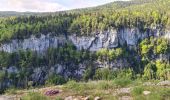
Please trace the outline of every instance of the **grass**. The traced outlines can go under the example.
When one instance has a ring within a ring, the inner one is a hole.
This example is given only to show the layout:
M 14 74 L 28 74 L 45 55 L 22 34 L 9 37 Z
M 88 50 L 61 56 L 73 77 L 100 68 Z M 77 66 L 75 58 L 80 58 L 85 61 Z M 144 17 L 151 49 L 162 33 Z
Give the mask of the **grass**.
M 49 98 L 39 93 L 35 92 L 31 92 L 21 98 L 21 100 L 51 100 Z
M 68 89 L 71 89 L 77 91 L 93 90 L 95 89 L 102 90 L 113 89 L 117 86 L 112 82 L 114 81 L 91 81 L 86 83 L 84 82 L 79 82 L 79 83 L 74 81 L 70 81 L 66 84 L 65 85 L 64 87 Z
M 121 79 L 116 79 L 114 80 L 114 84 L 118 86 L 119 87 L 125 87 L 131 84 L 132 82 L 132 80 L 127 78 L 119 78 Z
M 170 100 L 170 87 L 165 87 L 154 85 L 156 86 L 144 86 L 143 84 L 144 82 L 140 80 L 133 80 L 133 81 L 129 79 L 115 79 L 117 80 L 105 81 L 98 81 L 80 82 L 70 81 L 62 86 L 56 86 L 52 88 L 56 89 L 60 89 L 63 91 L 57 95 L 56 95 L 51 98 L 50 96 L 50 98 L 43 95 L 43 91 L 40 89 L 39 93 L 32 92 L 25 94 L 24 95 L 21 99 L 22 100 L 60 100 L 64 100 L 65 97 L 71 96 L 78 97 L 80 96 L 85 97 L 89 96 L 90 98 L 90 100 L 94 100 L 94 98 L 98 96 L 102 98 L 102 100 L 117 100 L 124 96 L 129 96 L 135 100 Z M 117 94 L 118 92 L 115 91 L 122 89 L 120 88 L 129 88 L 129 87 L 131 88 L 131 92 L 126 94 L 127 93 L 123 93 Z M 16 90 L 11 89 L 7 91 L 7 92 L 15 94 L 19 93 L 22 91 L 19 92 Z M 143 91 L 150 91 L 151 93 L 147 95 L 145 95 L 144 96 Z M 48 88 L 51 89 L 51 87 Z M 114 94 L 115 92 L 116 94 L 116 95 Z M 152 83 L 154 83 L 153 81 Z
M 5 91 L 6 94 L 18 94 L 18 91 L 19 89 L 12 87 L 6 90 Z
M 132 91 L 132 94 L 135 100 L 170 100 L 170 87 L 166 87 L 156 86 L 139 86 L 135 87 Z M 145 95 L 144 96 L 143 91 L 150 91 L 151 93 L 147 95 Z
M 132 91 L 132 95 L 136 96 L 141 95 L 143 94 L 144 88 L 143 86 L 137 86 L 139 87 L 134 87 Z
M 115 87 L 116 87 L 113 83 L 113 81 L 90 81 L 86 83 L 84 82 L 80 82 L 78 83 L 74 81 L 72 81 L 68 82 L 68 83 L 64 85 L 64 90 L 73 93 L 73 95 L 89 96 L 93 98 L 97 96 L 102 97 L 109 97 L 111 93 L 108 91 L 114 91 Z M 113 96 L 112 97 L 113 99 Z

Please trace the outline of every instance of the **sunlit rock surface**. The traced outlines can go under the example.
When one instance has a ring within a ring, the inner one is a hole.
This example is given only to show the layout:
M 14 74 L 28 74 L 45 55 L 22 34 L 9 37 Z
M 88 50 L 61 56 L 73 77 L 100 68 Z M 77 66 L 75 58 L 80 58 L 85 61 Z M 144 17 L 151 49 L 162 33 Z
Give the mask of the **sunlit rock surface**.
M 14 52 L 20 50 L 27 50 L 29 49 L 33 51 L 42 52 L 46 50 L 50 47 L 54 47 L 55 48 L 62 44 L 66 43 L 67 42 L 72 42 L 77 48 L 79 50 L 83 49 L 92 51 L 96 51 L 102 48 L 107 48 L 109 49 L 117 47 L 120 45 L 126 45 L 129 47 L 133 46 L 135 47 L 138 43 L 138 41 L 151 36 L 156 37 L 163 36 L 170 39 L 170 31 L 163 32 L 159 29 L 147 29 L 144 33 L 138 30 L 140 29 L 137 28 L 124 28 L 116 30 L 114 29 L 110 29 L 106 31 L 96 33 L 94 36 L 77 36 L 74 34 L 67 37 L 69 38 L 67 38 L 64 36 L 58 36 L 42 35 L 38 38 L 34 36 L 30 36 L 32 37 L 27 39 L 21 40 L 12 40 L 11 42 L 7 43 L 1 44 L 0 49 L 0 51 L 10 52 Z

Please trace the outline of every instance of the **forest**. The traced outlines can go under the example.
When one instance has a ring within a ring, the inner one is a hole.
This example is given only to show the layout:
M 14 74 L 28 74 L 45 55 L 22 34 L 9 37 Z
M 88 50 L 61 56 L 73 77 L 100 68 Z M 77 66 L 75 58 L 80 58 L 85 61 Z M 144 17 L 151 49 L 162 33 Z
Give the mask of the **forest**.
M 43 84 L 49 83 L 50 84 L 61 84 L 65 83 L 70 80 L 82 81 L 95 80 L 111 80 L 121 76 L 127 76 L 132 80 L 140 78 L 146 80 L 166 80 L 170 79 L 170 55 L 170 45 L 169 40 L 161 37 L 157 38 L 151 36 L 151 37 L 145 39 L 140 41 L 138 45 L 136 50 L 130 50 L 125 46 L 121 46 L 117 48 L 109 49 L 102 49 L 95 52 L 91 52 L 87 50 L 78 50 L 72 43 L 67 43 L 63 46 L 56 48 L 49 48 L 44 54 L 46 55 L 40 55 L 38 52 L 29 50 L 25 51 L 21 50 L 17 52 L 9 53 L 1 51 L 0 53 L 0 82 L 7 80 L 13 80 L 11 83 L 16 87 L 28 87 L 31 80 L 30 76 L 32 73 L 32 69 L 43 66 L 50 68 L 56 64 L 61 64 L 68 67 L 67 69 L 72 71 L 78 69 L 76 65 L 87 62 L 87 68 L 81 79 L 79 79 L 75 76 L 71 76 L 67 78 L 63 77 L 63 75 L 51 75 Z M 22 15 L 23 16 L 13 14 L 1 15 L 0 20 L 0 44 L 7 43 L 14 39 L 18 39 L 21 40 L 29 38 L 33 35 L 39 38 L 41 34 L 47 35 L 48 33 L 52 36 L 58 36 L 62 35 L 66 36 L 74 34 L 78 36 L 94 36 L 97 32 L 101 31 L 105 31 L 111 28 L 118 30 L 124 28 L 138 28 L 141 32 L 145 33 L 149 29 L 159 29 L 164 32 L 170 28 L 170 0 L 134 0 L 130 1 L 120 1 L 105 5 L 92 8 L 78 9 L 67 11 L 60 12 L 56 12 L 51 14 L 45 14 L 37 13 Z M 106 62 L 110 62 L 121 59 L 127 59 L 131 66 L 127 66 L 128 68 L 116 71 L 105 69 L 107 70 L 95 69 L 95 61 Z M 10 67 L 11 66 L 15 66 L 22 71 L 18 73 L 10 74 L 3 71 L 1 69 Z M 41 85 L 42 84 L 34 83 L 33 86 Z M 161 57 L 166 59 L 158 59 Z M 20 84 L 22 80 L 24 84 Z

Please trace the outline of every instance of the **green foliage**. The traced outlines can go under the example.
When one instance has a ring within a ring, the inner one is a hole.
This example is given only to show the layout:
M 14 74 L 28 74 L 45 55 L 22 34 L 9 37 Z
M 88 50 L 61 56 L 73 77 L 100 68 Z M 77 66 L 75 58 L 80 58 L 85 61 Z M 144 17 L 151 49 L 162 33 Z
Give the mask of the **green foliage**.
M 114 79 L 118 76 L 117 75 L 116 71 L 113 71 L 107 68 L 103 69 L 97 69 L 95 73 L 94 79 L 97 80 L 109 80 Z
M 157 78 L 160 79 L 167 80 L 168 78 L 168 74 L 170 71 L 168 67 L 169 67 L 169 64 L 166 63 L 160 60 L 157 60 L 156 62 L 157 74 Z
M 0 71 L 0 82 L 2 82 L 4 80 L 5 76 L 5 72 L 4 71 Z
M 17 93 L 17 91 L 18 89 L 14 87 L 10 87 L 9 89 L 5 90 L 5 93 L 12 95 L 18 94 Z
M 64 100 L 62 98 L 58 97 L 54 100 Z
M 115 70 L 115 71 L 108 68 L 104 68 L 102 69 L 97 69 L 95 72 L 94 79 L 97 80 L 112 80 L 116 79 L 123 78 L 133 79 L 134 78 L 134 74 L 133 70 L 129 69 L 127 69 Z
M 141 86 L 137 86 L 139 87 L 134 87 L 132 91 L 132 94 L 136 96 L 138 95 L 142 95 L 144 90 L 145 89 Z
M 142 100 L 140 99 L 145 100 L 168 100 L 170 96 L 169 93 L 170 92 L 169 88 L 163 88 L 158 86 L 154 87 L 156 86 L 138 86 L 134 88 L 133 87 L 132 94 L 134 99 L 137 100 Z M 145 95 L 144 96 L 143 91 L 150 91 L 151 93 L 147 95 Z
M 157 69 L 155 63 L 151 62 L 152 63 L 149 63 L 145 66 L 143 78 L 146 79 L 156 79 L 156 73 Z
M 75 81 L 71 80 L 73 81 L 68 81 L 66 85 L 65 84 L 65 88 L 74 90 L 79 91 L 83 91 L 88 88 L 86 86 L 85 84 L 80 84 Z
M 49 76 L 46 82 L 46 84 L 53 85 L 60 85 L 66 83 L 66 82 L 65 78 L 59 75 L 53 75 Z
M 151 54 L 154 47 L 154 45 L 152 41 L 153 40 L 151 40 L 147 38 L 145 39 L 140 43 L 141 51 L 141 55 L 145 56 L 149 56 Z M 152 39 L 152 38 L 151 37 L 151 39 Z
M 168 42 L 169 41 L 161 38 L 160 38 L 158 39 L 156 44 L 157 44 L 155 52 L 157 54 L 167 54 L 169 52 L 170 46 Z
M 141 33 L 155 33 L 154 30 L 155 28 L 162 32 L 170 27 L 170 10 L 169 6 L 170 4 L 169 0 L 131 0 L 133 1 L 119 2 L 111 3 L 106 5 L 93 8 L 78 10 L 74 10 L 52 14 L 40 14 L 40 16 L 36 16 L 33 14 L 27 14 L 33 16 L 24 16 L 12 17 L 0 18 L 0 44 L 7 42 L 13 39 L 17 39 L 21 40 L 32 36 L 40 37 L 41 34 L 53 36 L 62 35 L 66 36 L 72 34 L 80 35 L 93 36 L 103 31 L 107 31 L 109 29 L 115 29 L 118 31 L 125 28 L 138 28 Z M 15 66 L 21 71 L 18 73 L 13 73 L 5 75 L 6 73 L 0 71 L 0 81 L 3 81 L 4 77 L 14 81 L 16 86 L 22 80 L 26 85 L 31 73 L 30 69 L 37 67 L 46 66 L 50 67 L 56 64 L 60 64 L 66 66 L 67 70 L 72 72 L 78 69 L 77 65 L 81 63 L 88 62 L 87 66 L 91 66 L 84 72 L 83 79 L 87 81 L 88 79 L 102 80 L 110 80 L 115 79 L 116 84 L 120 84 L 121 86 L 125 86 L 130 83 L 130 80 L 134 78 L 134 72 L 130 69 L 115 71 L 108 69 L 98 69 L 94 71 L 95 67 L 94 66 L 95 61 L 106 62 L 110 63 L 110 62 L 118 60 L 122 60 L 124 64 L 124 59 L 127 59 L 129 64 L 131 64 L 133 69 L 139 69 L 136 67 L 140 67 L 138 73 L 146 79 L 169 79 L 170 74 L 170 70 L 169 59 L 161 61 L 156 61 L 157 58 L 164 55 L 169 55 L 170 49 L 170 45 L 166 39 L 149 37 L 141 41 L 139 48 L 133 51 L 129 51 L 124 48 L 125 46 L 119 48 L 109 49 L 102 49 L 96 52 L 89 52 L 84 50 L 78 51 L 74 45 L 69 43 L 59 45 L 59 48 L 49 48 L 44 54 L 46 55 L 41 55 L 35 52 L 29 50 L 25 51 L 19 50 L 21 51 L 10 53 L 0 52 L 0 66 L 8 68 L 10 66 Z M 62 76 L 56 75 L 51 75 L 47 81 L 48 84 L 61 84 L 65 82 Z M 78 88 L 85 88 L 82 86 L 78 86 Z
M 142 55 L 146 57 L 148 57 L 152 54 L 156 55 L 161 54 L 167 54 L 168 53 L 170 49 L 170 44 L 169 46 L 168 40 L 163 38 L 153 39 L 153 37 L 152 37 L 149 39 L 147 38 L 143 40 L 140 44 L 141 54 Z
M 118 78 L 114 80 L 114 84 L 115 84 L 119 87 L 125 87 L 132 83 L 132 80 L 128 78 Z
M 152 28 L 158 26 L 163 26 L 163 28 L 165 28 L 169 26 L 169 16 L 170 10 L 169 6 L 170 4 L 168 0 L 155 0 L 157 1 L 149 0 L 134 0 L 132 1 L 123 1 L 119 2 L 111 3 L 110 4 L 92 8 L 78 10 L 74 10 L 62 12 L 52 13 L 23 13 L 7 12 L 3 12 L 0 16 L 5 16 L 4 14 L 8 14 L 7 15 L 5 15 L 10 17 L 0 18 L 0 42 L 4 42 L 9 41 L 12 39 L 22 39 L 30 37 L 31 35 L 40 36 L 41 32 L 42 34 L 61 35 L 72 34 L 76 33 L 78 35 L 95 35 L 96 32 L 103 31 L 107 30 L 112 27 L 118 29 L 125 27 L 129 28 L 133 28 L 136 27 L 140 29 L 140 31 L 146 31 L 148 27 Z M 10 15 L 14 15 L 16 17 L 11 17 Z
M 112 81 L 88 81 L 87 83 L 83 82 L 81 82 L 69 81 L 68 83 L 64 85 L 65 90 L 66 89 L 70 89 L 76 91 L 78 92 L 76 93 L 81 93 L 79 92 L 84 93 L 85 93 L 90 90 L 97 90 L 95 89 L 99 90 L 103 90 L 114 89 L 115 87 L 115 83 L 114 85 Z
M 93 78 L 94 74 L 94 68 L 90 66 L 88 69 L 87 68 L 83 75 L 83 80 L 88 81 L 88 80 Z
M 125 51 L 121 48 L 118 48 L 114 49 L 109 49 L 111 50 L 107 49 L 102 49 L 97 51 L 96 54 L 99 60 L 103 62 L 104 61 L 110 61 L 114 60 L 118 58 L 125 57 L 126 55 L 125 56 Z
M 120 69 L 117 73 L 117 78 L 124 78 L 133 79 L 134 78 L 134 74 L 133 70 L 129 68 L 130 69 Z

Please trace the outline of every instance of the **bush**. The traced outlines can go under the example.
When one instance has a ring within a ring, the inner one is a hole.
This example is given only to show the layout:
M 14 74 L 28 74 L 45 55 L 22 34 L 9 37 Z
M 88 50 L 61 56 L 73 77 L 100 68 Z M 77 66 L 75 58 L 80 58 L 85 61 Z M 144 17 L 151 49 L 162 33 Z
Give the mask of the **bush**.
M 5 78 L 5 72 L 4 71 L 0 71 L 0 82 L 4 80 L 3 79 Z
M 65 78 L 59 75 L 53 75 L 49 76 L 49 77 L 46 82 L 46 84 L 53 85 L 59 85 L 63 84 L 67 82 Z
M 94 69 L 91 65 L 88 69 L 86 69 L 85 73 L 83 75 L 83 79 L 84 81 L 88 81 L 88 80 L 93 78 L 94 74 Z
M 25 96 L 20 99 L 22 100 L 49 100 L 49 98 L 39 93 L 33 92 L 28 93 L 26 96 Z
M 132 91 L 132 94 L 135 95 L 141 95 L 143 93 L 144 89 L 143 87 L 134 87 Z
M 128 68 L 130 69 L 122 69 L 117 72 L 117 76 L 118 80 L 120 78 L 126 78 L 130 79 L 134 78 L 134 74 L 132 69 Z
M 99 80 L 108 80 L 115 79 L 117 75 L 115 74 L 117 73 L 107 68 L 103 69 L 97 69 L 94 76 L 94 79 Z

